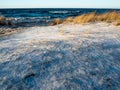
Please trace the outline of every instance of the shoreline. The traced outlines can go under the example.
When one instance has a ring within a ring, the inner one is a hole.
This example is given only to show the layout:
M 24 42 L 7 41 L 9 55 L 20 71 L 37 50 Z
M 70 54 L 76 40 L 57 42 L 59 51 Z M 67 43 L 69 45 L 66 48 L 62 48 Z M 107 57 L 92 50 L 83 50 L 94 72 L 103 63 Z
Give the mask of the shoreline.
M 7 34 L 5 33 L 9 34 L 8 33 L 10 34 L 20 31 L 22 28 L 28 28 L 36 26 L 47 26 L 45 27 L 50 26 L 52 26 L 60 24 L 67 24 L 71 23 L 78 24 L 83 24 L 81 25 L 85 24 L 89 23 L 88 24 L 92 23 L 96 24 L 95 23 L 103 22 L 107 23 L 111 23 L 116 26 L 120 26 L 120 12 L 118 11 L 114 11 L 110 12 L 99 14 L 96 12 L 89 13 L 87 14 L 83 14 L 79 16 L 70 17 L 63 19 L 58 18 L 50 21 L 45 20 L 44 22 L 40 22 L 43 24 L 39 25 L 35 24 L 30 25 L 32 24 L 29 25 L 29 23 L 26 23 L 25 26 L 23 22 L 19 23 L 16 23 L 18 22 L 13 20 L 13 22 L 11 18 L 11 20 L 8 18 L 3 17 L 5 16 L 0 16 L 0 25 L 1 23 L 0 32 L 0 36 L 3 35 Z M 16 18 L 15 20 L 17 20 Z M 20 30 L 19 29 L 20 27 Z
M 17 34 L 23 32 L 27 29 L 34 27 L 47 27 L 61 25 L 59 24 L 66 25 L 71 25 L 69 24 L 76 25 L 83 25 L 83 26 L 87 25 L 100 23 L 103 24 L 108 24 L 113 25 L 117 27 L 120 27 L 120 25 L 115 25 L 115 23 L 111 23 L 101 22 L 93 22 L 89 23 L 77 24 L 73 23 L 69 22 L 71 23 L 62 23 L 56 24 L 55 22 L 55 25 L 51 25 L 39 26 L 25 27 L 12 28 L 8 27 L 4 27 L 0 28 L 0 37 L 10 35 Z

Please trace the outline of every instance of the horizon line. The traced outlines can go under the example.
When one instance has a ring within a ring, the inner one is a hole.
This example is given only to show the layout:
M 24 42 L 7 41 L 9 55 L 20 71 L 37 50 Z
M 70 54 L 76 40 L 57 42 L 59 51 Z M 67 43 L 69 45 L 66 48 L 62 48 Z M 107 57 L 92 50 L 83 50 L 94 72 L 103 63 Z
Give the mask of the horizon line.
M 120 9 L 120 8 L 100 8 L 102 7 L 92 8 L 88 7 L 86 8 L 80 7 L 82 8 L 76 7 L 72 7 L 74 8 L 68 7 L 49 7 L 51 8 L 43 7 L 40 8 L 36 7 L 31 7 L 33 8 L 29 7 L 16 7 L 12 8 L 14 7 L 10 7 L 8 8 L 0 8 L 1 9 Z

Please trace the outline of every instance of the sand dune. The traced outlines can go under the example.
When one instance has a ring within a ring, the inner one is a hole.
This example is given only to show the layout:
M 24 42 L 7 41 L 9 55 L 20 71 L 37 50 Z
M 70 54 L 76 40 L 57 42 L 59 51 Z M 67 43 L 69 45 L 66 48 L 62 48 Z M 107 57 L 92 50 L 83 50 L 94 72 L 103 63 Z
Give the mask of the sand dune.
M 39 27 L 35 27 L 29 28 L 23 32 L 9 36 L 5 36 L 0 38 L 0 86 L 1 90 L 7 90 L 10 88 L 13 90 L 91 90 L 95 89 L 102 90 L 119 90 L 120 86 L 120 27 L 115 26 L 111 24 L 101 23 L 95 23 L 93 24 L 87 24 L 83 25 L 73 24 L 65 24 L 67 25 L 60 24 L 55 26 Z

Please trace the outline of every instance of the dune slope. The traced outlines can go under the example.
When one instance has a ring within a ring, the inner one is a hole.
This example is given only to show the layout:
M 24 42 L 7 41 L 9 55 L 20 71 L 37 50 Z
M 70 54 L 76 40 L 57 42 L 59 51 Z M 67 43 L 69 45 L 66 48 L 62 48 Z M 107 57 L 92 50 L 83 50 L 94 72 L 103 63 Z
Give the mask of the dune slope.
M 1 37 L 0 40 L 0 86 L 2 90 L 6 90 L 10 89 L 15 90 L 67 90 L 91 90 L 95 89 L 100 90 L 106 89 L 113 90 L 118 90 L 120 87 L 120 27 L 117 27 L 111 24 L 100 23 L 80 25 L 72 24 L 64 25 L 62 24 L 54 26 L 42 27 L 35 27 L 29 28 L 24 32 L 17 34 L 9 36 Z

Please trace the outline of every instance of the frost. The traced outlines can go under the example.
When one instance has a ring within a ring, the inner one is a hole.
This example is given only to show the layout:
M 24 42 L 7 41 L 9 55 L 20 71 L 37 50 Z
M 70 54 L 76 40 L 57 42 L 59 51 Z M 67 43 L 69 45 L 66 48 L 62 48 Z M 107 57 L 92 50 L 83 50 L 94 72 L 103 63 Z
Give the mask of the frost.
M 96 23 L 95 24 L 77 25 L 71 24 L 42 27 L 35 27 L 29 28 L 23 32 L 18 34 L 13 35 L 6 37 L 1 37 L 0 42 L 0 89 L 3 90 L 31 90 L 91 90 L 96 89 L 105 90 L 109 89 L 110 90 L 118 90 L 120 87 L 120 27 L 113 26 L 112 24 Z

